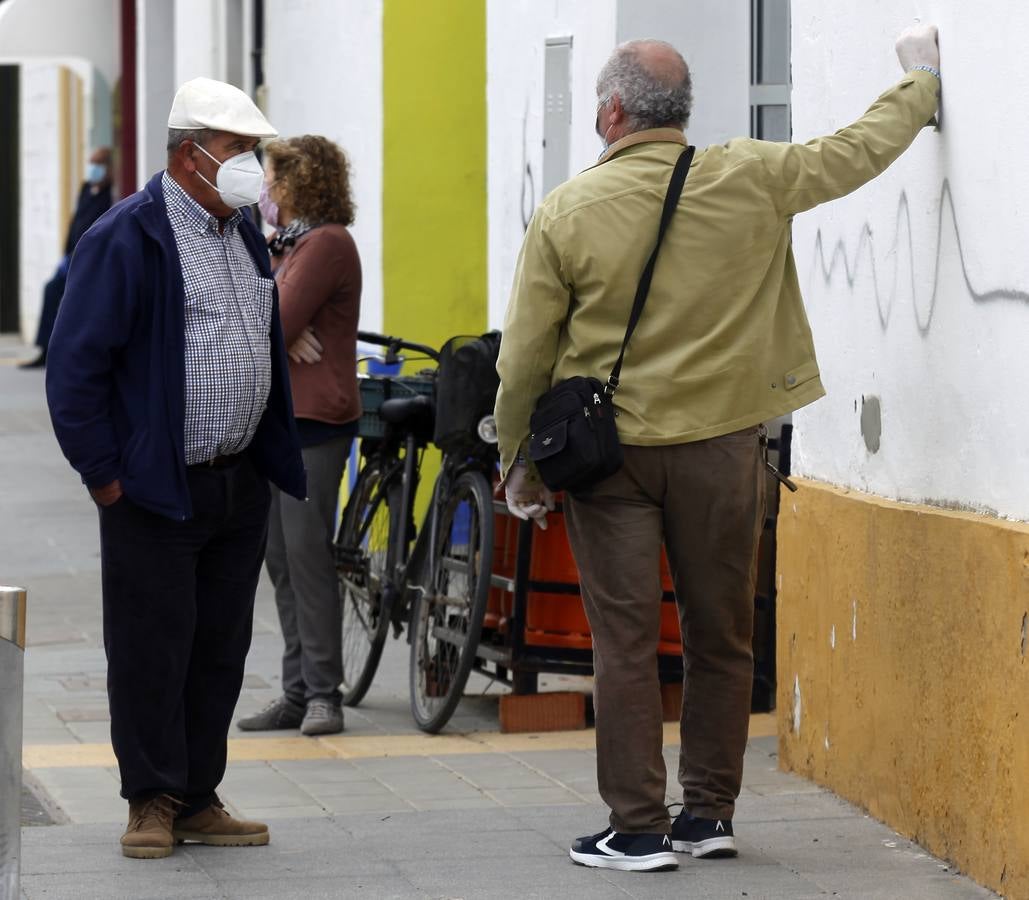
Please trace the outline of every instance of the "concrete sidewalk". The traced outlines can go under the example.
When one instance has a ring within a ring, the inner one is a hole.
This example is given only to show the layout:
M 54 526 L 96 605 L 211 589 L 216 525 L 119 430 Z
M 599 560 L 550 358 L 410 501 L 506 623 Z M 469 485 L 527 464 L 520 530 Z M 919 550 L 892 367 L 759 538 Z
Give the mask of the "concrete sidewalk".
M 741 852 L 739 859 L 702 862 L 683 857 L 679 871 L 647 875 L 588 870 L 571 864 L 566 854 L 571 838 L 602 829 L 607 817 L 596 790 L 591 732 L 516 736 L 496 734 L 497 688 L 478 678 L 443 736 L 431 739 L 416 731 L 407 707 L 407 644 L 390 641 L 377 682 L 360 709 L 347 711 L 347 733 L 337 738 L 307 739 L 294 732 L 256 736 L 234 731 L 223 797 L 232 810 L 269 821 L 273 842 L 265 848 L 180 847 L 167 861 L 132 861 L 121 857 L 117 842 L 127 816 L 110 750 L 101 631 L 96 514 L 77 477 L 65 464 L 49 430 L 40 371 L 19 371 L 12 364 L 23 348 L 8 339 L 0 341 L 0 506 L 0 580 L 29 588 L 24 755 L 28 779 L 43 803 L 27 803 L 25 822 L 67 822 L 23 827 L 22 895 L 26 898 L 330 898 L 355 896 L 411 898 L 692 897 L 715 898 L 975 898 L 995 896 L 823 789 L 778 771 L 770 720 L 756 716 L 746 760 L 745 784 L 735 821 Z M 253 711 L 278 694 L 281 642 L 269 586 L 263 582 L 259 594 L 254 638 L 238 714 Z M 674 729 L 668 729 L 666 758 L 675 772 Z M 569 687 L 575 682 L 549 679 L 549 687 Z

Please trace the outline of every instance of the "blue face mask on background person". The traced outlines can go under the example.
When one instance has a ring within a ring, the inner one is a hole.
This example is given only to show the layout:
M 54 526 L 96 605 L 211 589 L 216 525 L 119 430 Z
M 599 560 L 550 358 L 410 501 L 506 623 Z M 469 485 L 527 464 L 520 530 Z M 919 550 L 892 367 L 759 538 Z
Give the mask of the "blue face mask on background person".
M 207 184 L 218 192 L 223 202 L 231 208 L 237 208 L 257 203 L 264 183 L 264 171 L 254 152 L 248 151 L 231 157 L 221 163 L 199 144 L 193 144 L 219 166 L 216 179 L 217 184 L 213 184 L 197 170 L 196 174 Z
M 99 184 L 106 180 L 107 174 L 107 167 L 99 163 L 90 163 L 87 168 L 86 173 L 86 180 L 92 184 Z

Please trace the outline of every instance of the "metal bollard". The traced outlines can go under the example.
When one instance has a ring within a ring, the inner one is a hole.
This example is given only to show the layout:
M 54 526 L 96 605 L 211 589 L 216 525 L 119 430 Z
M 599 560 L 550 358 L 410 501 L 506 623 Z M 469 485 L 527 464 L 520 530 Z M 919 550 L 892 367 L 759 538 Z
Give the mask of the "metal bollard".
M 0 586 L 0 898 L 17 898 L 20 894 L 20 810 L 21 804 L 24 659 L 26 612 L 26 591 L 20 588 Z

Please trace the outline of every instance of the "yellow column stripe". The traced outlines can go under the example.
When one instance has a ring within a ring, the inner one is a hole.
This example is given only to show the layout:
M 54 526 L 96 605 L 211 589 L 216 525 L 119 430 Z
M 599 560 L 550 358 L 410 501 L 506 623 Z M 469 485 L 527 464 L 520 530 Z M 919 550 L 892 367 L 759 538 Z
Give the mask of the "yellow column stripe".
M 72 190 L 71 186 L 73 177 L 72 114 L 72 72 L 62 65 L 58 70 L 58 142 L 59 164 L 59 220 L 60 226 L 57 237 L 60 252 L 63 256 L 65 236 L 72 217 L 73 209 Z
M 487 215 L 486 0 L 388 0 L 383 9 L 383 223 L 384 328 L 415 342 L 436 346 L 455 334 L 481 332 L 487 323 Z

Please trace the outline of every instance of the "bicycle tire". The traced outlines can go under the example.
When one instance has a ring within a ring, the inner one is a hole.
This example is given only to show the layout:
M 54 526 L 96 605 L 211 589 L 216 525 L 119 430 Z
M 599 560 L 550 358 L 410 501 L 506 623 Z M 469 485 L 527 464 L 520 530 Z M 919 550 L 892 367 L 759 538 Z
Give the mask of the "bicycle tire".
M 459 474 L 439 510 L 426 589 L 418 592 L 412 613 L 409 678 L 411 711 L 420 730 L 435 734 L 448 722 L 459 703 L 475 660 L 489 594 L 492 565 L 494 524 L 491 491 L 486 477 L 476 469 Z
M 390 623 L 392 593 L 388 588 L 390 576 L 395 567 L 396 551 L 393 524 L 396 515 L 398 479 L 391 474 L 388 460 L 372 456 L 361 470 L 344 511 L 335 543 L 338 588 L 341 610 L 343 682 L 340 687 L 343 705 L 357 706 L 370 687 L 380 662 Z

